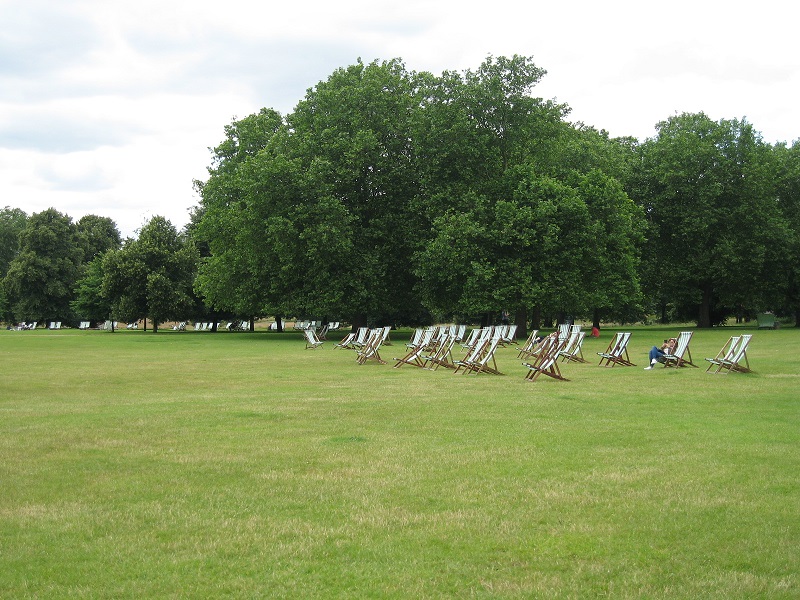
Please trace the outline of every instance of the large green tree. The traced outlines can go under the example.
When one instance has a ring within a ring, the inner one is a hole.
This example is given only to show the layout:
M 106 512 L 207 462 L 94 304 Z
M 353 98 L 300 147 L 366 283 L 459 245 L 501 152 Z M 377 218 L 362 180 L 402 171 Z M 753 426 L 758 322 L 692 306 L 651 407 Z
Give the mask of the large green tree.
M 70 305 L 73 294 L 73 288 L 80 274 L 80 268 L 85 255 L 77 229 L 71 218 L 51 208 L 39 213 L 34 213 L 27 221 L 19 236 L 19 251 L 10 264 L 4 281 L 4 285 L 12 311 L 16 319 L 41 321 L 54 320 L 68 321 L 73 317 Z
M 28 218 L 26 213 L 20 209 L 7 206 L 0 210 L 0 320 L 9 321 L 13 319 L 3 281 L 12 260 L 16 257 L 19 247 L 19 234 L 23 229 Z
M 102 296 L 110 300 L 115 316 L 126 322 L 148 317 L 153 325 L 153 331 L 157 333 L 159 324 L 165 321 L 183 319 L 193 307 L 191 291 L 197 265 L 197 252 L 195 246 L 177 232 L 176 228 L 165 217 L 155 216 L 141 229 L 137 239 L 128 239 L 119 250 L 104 254 Z
M 776 180 L 778 204 L 786 225 L 786 234 L 785 243 L 772 245 L 772 249 L 779 253 L 778 259 L 768 265 L 767 279 L 773 283 L 767 287 L 778 294 L 766 308 L 778 309 L 795 317 L 795 325 L 800 328 L 800 141 L 796 141 L 789 147 L 781 144 L 774 149 L 778 175 Z
M 714 121 L 702 113 L 684 113 L 657 124 L 658 135 L 641 146 L 641 167 L 636 192 L 650 222 L 648 258 L 649 290 L 653 296 L 674 302 L 677 307 L 693 315 L 700 327 L 709 327 L 740 306 L 755 306 L 763 301 L 762 276 L 768 248 L 783 235 L 780 215 L 775 201 L 774 174 L 769 148 L 748 122 L 735 120 Z
M 193 216 L 190 233 L 202 254 L 194 289 L 212 309 L 250 318 L 270 314 L 281 313 L 282 308 L 270 291 L 273 278 L 282 265 L 269 258 L 267 251 L 269 240 L 265 239 L 264 214 L 270 215 L 273 206 L 264 207 L 265 198 L 253 192 L 259 182 L 252 180 L 253 168 L 247 165 L 262 153 L 266 153 L 264 160 L 283 155 L 281 142 L 275 144 L 276 150 L 267 150 L 274 138 L 285 131 L 283 118 L 278 112 L 270 109 L 263 109 L 257 113 L 233 122 L 225 128 L 225 138 L 213 151 L 213 160 L 207 181 L 195 183 L 202 202 Z M 268 191 L 292 191 L 292 182 L 272 180 L 260 186 Z
M 76 227 L 81 244 L 84 251 L 84 260 L 87 264 L 96 257 L 110 250 L 118 249 L 122 243 L 121 235 L 115 223 L 111 218 L 94 215 L 85 215 L 77 221 Z

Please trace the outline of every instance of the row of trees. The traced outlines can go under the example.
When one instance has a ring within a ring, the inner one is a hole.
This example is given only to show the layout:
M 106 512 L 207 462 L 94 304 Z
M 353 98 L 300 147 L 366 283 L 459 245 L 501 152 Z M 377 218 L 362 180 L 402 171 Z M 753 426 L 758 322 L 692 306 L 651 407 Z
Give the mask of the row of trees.
M 313 88 L 288 116 L 267 108 L 231 123 L 213 153 L 208 180 L 195 183 L 201 199 L 183 233 L 159 217 L 144 226 L 136 239 L 80 253 L 70 309 L 89 317 L 89 309 L 124 320 L 149 316 L 154 323 L 204 312 L 245 317 L 281 315 L 349 320 L 355 325 L 488 318 L 506 308 L 521 327 L 567 316 L 631 322 L 653 314 L 662 319 L 696 319 L 700 327 L 767 309 L 796 316 L 800 309 L 799 260 L 800 145 L 769 145 L 746 120 L 712 120 L 703 113 L 674 115 L 657 125 L 657 136 L 641 142 L 568 121 L 569 107 L 531 94 L 545 72 L 524 56 L 489 58 L 474 72 L 410 73 L 399 60 L 356 64 L 339 70 Z M 17 254 L 5 258 L 5 306 L 18 318 L 39 316 L 45 305 L 30 302 L 33 279 L 25 279 L 29 239 L 20 234 Z

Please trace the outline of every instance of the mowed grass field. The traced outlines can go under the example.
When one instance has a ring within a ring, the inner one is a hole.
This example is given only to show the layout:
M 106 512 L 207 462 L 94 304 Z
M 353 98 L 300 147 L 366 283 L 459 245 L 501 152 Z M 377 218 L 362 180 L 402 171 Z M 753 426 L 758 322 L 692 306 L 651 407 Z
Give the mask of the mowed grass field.
M 566 383 L 543 377 L 530 384 L 514 348 L 499 349 L 496 362 L 505 375 L 461 375 L 373 363 L 357 365 L 353 351 L 333 349 L 334 338 L 316 350 L 305 350 L 301 333 L 106 332 L 67 330 L 0 333 L 0 598 L 800 598 L 800 330 L 758 331 L 731 327 L 696 331 L 690 348 L 698 368 L 644 370 L 648 348 L 681 328 L 634 327 L 629 351 L 638 367 L 599 368 L 596 352 L 606 349 L 612 331 L 583 343 L 589 364 L 563 364 Z M 707 375 L 704 357 L 715 355 L 729 335 L 754 333 L 748 354 L 754 374 Z M 406 335 L 393 331 L 383 359 L 404 355 Z

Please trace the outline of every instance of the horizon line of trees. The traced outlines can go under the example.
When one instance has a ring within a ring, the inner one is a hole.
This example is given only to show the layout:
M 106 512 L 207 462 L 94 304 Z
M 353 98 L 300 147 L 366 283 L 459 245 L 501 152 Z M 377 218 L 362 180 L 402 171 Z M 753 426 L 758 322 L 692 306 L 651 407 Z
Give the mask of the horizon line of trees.
M 267 108 L 225 126 L 223 141 L 213 149 L 208 179 L 194 182 L 201 199 L 183 232 L 156 216 L 133 237 L 122 241 L 111 219 L 89 215 L 76 223 L 53 208 L 30 216 L 8 207 L 0 212 L 0 317 L 8 320 L 150 320 L 153 325 L 173 320 L 286 316 L 344 320 L 356 326 L 387 324 L 413 325 L 445 320 L 489 322 L 508 310 L 521 330 L 573 316 L 599 322 L 636 322 L 653 316 L 663 322 L 694 320 L 701 328 L 768 310 L 800 320 L 800 143 L 769 145 L 746 119 L 713 120 L 703 113 L 676 114 L 657 124 L 657 135 L 642 142 L 630 137 L 610 138 L 605 131 L 568 121 L 569 107 L 531 94 L 545 73 L 530 57 L 488 57 L 475 72 L 408 72 L 400 59 L 342 67 L 311 89 L 288 116 Z

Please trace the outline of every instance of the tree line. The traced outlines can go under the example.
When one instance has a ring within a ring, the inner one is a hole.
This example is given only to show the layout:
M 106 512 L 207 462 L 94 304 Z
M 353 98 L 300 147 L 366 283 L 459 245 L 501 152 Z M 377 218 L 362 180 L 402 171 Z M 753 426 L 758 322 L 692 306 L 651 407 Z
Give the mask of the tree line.
M 537 97 L 532 92 L 545 73 L 530 57 L 488 57 L 476 71 L 410 72 L 399 59 L 342 67 L 314 86 L 287 116 L 267 108 L 226 125 L 222 142 L 213 149 L 207 180 L 194 182 L 200 198 L 183 232 L 158 216 L 142 227 L 136 239 L 120 240 L 113 223 L 101 217 L 85 217 L 76 223 L 53 209 L 28 217 L 16 209 L 0 211 L 0 235 L 3 239 L 1 309 L 6 319 L 87 318 L 150 319 L 151 323 L 208 316 L 250 318 L 269 316 L 343 320 L 358 325 L 417 324 L 434 321 L 489 322 L 506 310 L 523 330 L 571 317 L 601 322 L 696 321 L 701 328 L 767 310 L 796 319 L 800 310 L 800 219 L 800 144 L 768 144 L 746 119 L 713 120 L 703 113 L 674 114 L 656 125 L 656 135 L 642 142 L 569 121 L 569 106 Z

